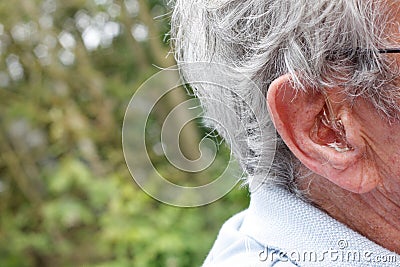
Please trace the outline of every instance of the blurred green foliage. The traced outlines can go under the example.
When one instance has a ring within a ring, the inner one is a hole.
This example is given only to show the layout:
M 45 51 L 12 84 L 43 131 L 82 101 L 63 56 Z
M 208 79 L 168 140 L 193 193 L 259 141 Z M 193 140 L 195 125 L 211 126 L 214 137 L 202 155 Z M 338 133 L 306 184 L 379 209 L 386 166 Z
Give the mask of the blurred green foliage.
M 172 56 L 168 56 L 168 10 L 162 0 L 70 0 L 18 0 L 0 2 L 0 220 L 0 266 L 199 266 L 210 248 L 223 221 L 248 205 L 246 190 L 235 190 L 219 201 L 204 207 L 187 209 L 172 207 L 155 201 L 140 190 L 132 180 L 123 158 L 121 143 L 121 127 L 125 110 L 134 91 L 146 79 L 158 70 L 155 66 L 168 66 L 173 64 Z M 169 172 L 168 162 L 160 161 L 157 165 Z M 216 160 L 219 165 L 226 157 L 226 153 Z

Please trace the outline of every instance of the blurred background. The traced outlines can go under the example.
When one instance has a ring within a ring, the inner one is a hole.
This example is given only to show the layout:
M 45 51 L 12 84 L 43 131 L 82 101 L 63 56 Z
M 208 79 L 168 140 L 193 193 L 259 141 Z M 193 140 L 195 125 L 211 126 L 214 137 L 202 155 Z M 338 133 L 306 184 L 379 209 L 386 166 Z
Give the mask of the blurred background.
M 0 266 L 198 266 L 203 262 L 224 220 L 248 206 L 248 192 L 244 189 L 236 188 L 217 202 L 198 208 L 179 208 L 160 203 L 145 194 L 134 182 L 125 164 L 121 142 L 121 130 L 125 110 L 134 92 L 146 79 L 164 67 L 174 65 L 168 36 L 170 11 L 163 0 L 16 0 L 0 1 Z M 198 155 L 197 142 L 207 132 L 198 121 L 185 126 L 186 137 L 180 138 L 187 156 L 194 159 Z M 160 103 L 150 122 L 150 127 L 157 129 L 161 124 L 167 110 L 191 96 L 186 90 L 168 96 L 166 104 Z M 172 176 L 175 183 L 191 184 L 193 175 L 174 169 L 162 155 L 154 153 L 152 159 L 160 172 Z M 229 152 L 222 144 L 213 168 L 207 169 L 206 178 L 218 173 L 229 158 Z M 149 143 L 148 147 L 157 148 L 157 135 L 150 131 Z M 221 141 L 215 136 L 216 143 Z

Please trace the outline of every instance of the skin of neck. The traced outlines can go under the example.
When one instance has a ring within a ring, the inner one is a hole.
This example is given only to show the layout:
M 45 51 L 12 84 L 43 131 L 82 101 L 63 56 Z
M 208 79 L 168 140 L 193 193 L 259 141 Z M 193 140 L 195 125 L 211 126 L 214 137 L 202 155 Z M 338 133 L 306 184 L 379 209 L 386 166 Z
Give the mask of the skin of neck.
M 396 253 L 400 254 L 400 214 L 399 187 L 396 191 L 391 183 L 383 183 L 375 189 L 367 193 L 359 194 L 348 191 L 332 183 L 323 177 L 316 175 L 312 175 L 298 181 L 300 189 L 304 191 L 306 197 L 315 205 L 327 213 L 331 216 L 355 231 L 359 233 L 378 244 Z

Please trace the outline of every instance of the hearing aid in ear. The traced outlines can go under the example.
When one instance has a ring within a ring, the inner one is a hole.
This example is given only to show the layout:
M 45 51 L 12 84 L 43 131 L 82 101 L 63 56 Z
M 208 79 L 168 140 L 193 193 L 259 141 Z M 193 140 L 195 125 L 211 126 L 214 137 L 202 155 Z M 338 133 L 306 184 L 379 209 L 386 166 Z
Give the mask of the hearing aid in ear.
M 336 118 L 331 104 L 328 96 L 325 94 L 325 104 L 321 112 L 317 116 L 314 124 L 311 130 L 310 134 L 310 138 L 316 143 L 330 147 L 334 149 L 339 152 L 344 152 L 348 151 L 353 150 L 352 146 L 347 142 L 345 130 L 342 123 L 341 119 Z

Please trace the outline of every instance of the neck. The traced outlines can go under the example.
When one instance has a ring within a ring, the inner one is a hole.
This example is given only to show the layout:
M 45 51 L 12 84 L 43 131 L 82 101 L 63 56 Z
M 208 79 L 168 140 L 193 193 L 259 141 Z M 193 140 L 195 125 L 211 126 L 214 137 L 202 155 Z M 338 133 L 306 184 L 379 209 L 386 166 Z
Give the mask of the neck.
M 337 186 L 324 178 L 318 176 L 305 179 L 300 182 L 300 188 L 306 191 L 307 197 L 315 204 L 334 218 L 378 244 L 386 248 L 399 254 L 400 252 L 400 205 L 398 193 L 391 194 L 391 191 L 387 190 L 383 185 L 368 193 L 360 194 L 352 193 Z

